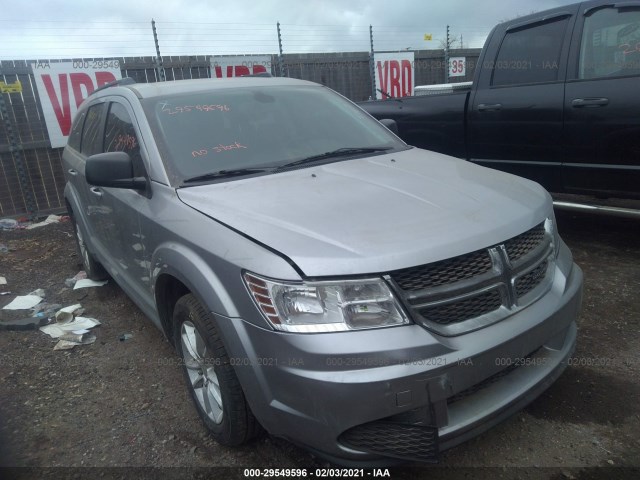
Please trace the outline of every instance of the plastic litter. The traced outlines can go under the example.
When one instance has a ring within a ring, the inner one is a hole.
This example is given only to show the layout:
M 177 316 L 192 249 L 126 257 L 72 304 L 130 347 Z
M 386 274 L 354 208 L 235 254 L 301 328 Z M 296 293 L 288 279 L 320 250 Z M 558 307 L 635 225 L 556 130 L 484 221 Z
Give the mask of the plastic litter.
M 69 288 L 75 287 L 74 286 L 78 280 L 86 279 L 87 275 L 85 271 L 79 271 L 74 277 L 68 278 L 65 281 L 65 285 Z
M 81 305 L 82 304 L 73 304 L 75 305 L 68 306 L 60 309 L 59 312 L 63 312 L 72 314 L 75 316 L 80 316 L 84 311 L 84 310 Z
M 87 330 L 101 324 L 98 320 L 86 317 L 75 317 L 74 319 L 63 323 L 54 322 L 54 323 L 41 327 L 40 330 L 53 338 L 59 338 L 64 334 L 78 330 Z
M 54 316 L 56 323 L 62 325 L 67 324 L 73 321 L 76 316 L 80 317 L 80 316 L 84 311 L 80 304 L 75 304 L 70 306 L 62 308 L 58 307 L 55 312 Z
M 55 322 L 39 328 L 42 332 L 59 341 L 54 348 L 54 350 L 67 350 L 73 348 L 77 345 L 87 345 L 95 342 L 96 337 L 90 333 L 90 329 L 101 324 L 98 320 L 92 318 L 77 316 L 84 311 L 79 303 L 59 309 L 55 314 Z
M 46 318 L 50 318 L 54 316 L 56 311 L 60 309 L 63 306 L 59 304 L 53 304 L 44 302 L 39 304 L 34 307 L 32 313 L 32 317 Z
M 0 253 L 8 253 L 9 251 L 8 247 L 6 245 L 2 244 L 0 244 Z
M 68 350 L 73 348 L 78 345 L 86 345 L 94 343 L 96 340 L 96 336 L 92 334 L 88 333 L 79 334 L 69 333 L 61 336 L 59 342 L 54 346 L 54 350 Z
M 62 217 L 57 215 L 49 215 L 45 220 L 40 222 L 36 223 L 26 226 L 26 229 L 32 229 L 42 227 L 48 225 L 52 223 L 57 223 L 61 221 Z
M 4 219 L 0 219 L 0 230 L 11 230 L 17 228 L 19 224 L 19 222 L 13 219 L 7 218 L 2 218 Z
M 7 281 L 5 277 L 1 276 L 0 277 L 0 285 L 7 285 Z
M 123 342 L 131 339 L 132 337 L 133 339 L 133 334 L 129 333 L 123 333 L 119 338 L 120 341 Z
M 87 278 L 85 279 L 81 279 L 76 281 L 75 286 L 72 288 L 75 290 L 80 288 L 95 287 L 102 286 L 108 283 L 108 281 L 107 280 L 101 281 L 95 281 Z

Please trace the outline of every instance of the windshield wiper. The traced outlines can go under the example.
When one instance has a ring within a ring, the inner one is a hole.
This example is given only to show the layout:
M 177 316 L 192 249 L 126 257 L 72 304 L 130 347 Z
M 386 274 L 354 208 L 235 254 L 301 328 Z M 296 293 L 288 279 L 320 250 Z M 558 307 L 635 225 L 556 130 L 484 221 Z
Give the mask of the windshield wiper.
M 254 168 L 226 169 L 225 169 L 196 176 L 185 179 L 182 183 L 189 183 L 208 180 L 215 179 L 224 178 L 247 175 L 254 173 L 260 173 L 273 170 L 273 168 L 268 168 L 252 167 Z
M 279 171 L 300 165 L 320 160 L 331 158 L 356 154 L 362 154 L 380 152 L 389 150 L 393 147 L 344 147 L 335 150 L 307 157 L 279 166 L 276 171 Z
M 389 150 L 393 147 L 344 147 L 332 151 L 307 157 L 282 165 L 276 167 L 272 166 L 266 167 L 252 167 L 236 169 L 225 169 L 196 176 L 185 179 L 183 183 L 190 183 L 215 179 L 226 178 L 246 175 L 255 173 L 272 172 L 276 172 L 307 163 L 334 157 L 346 156 L 356 154 L 362 154 L 380 152 Z

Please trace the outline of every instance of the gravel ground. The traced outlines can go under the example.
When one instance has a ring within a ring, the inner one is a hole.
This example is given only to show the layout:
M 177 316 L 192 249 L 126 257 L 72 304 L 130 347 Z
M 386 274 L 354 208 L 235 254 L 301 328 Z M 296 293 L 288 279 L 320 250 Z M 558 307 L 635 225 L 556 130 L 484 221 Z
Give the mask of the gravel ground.
M 286 441 L 264 434 L 248 445 L 235 449 L 219 446 L 207 434 L 192 405 L 173 348 L 113 281 L 102 287 L 74 290 L 65 287 L 64 280 L 78 273 L 78 259 L 68 221 L 37 229 L 0 232 L 0 242 L 10 250 L 0 254 L 0 274 L 9 282 L 0 288 L 13 294 L 0 297 L 0 306 L 39 287 L 46 291 L 46 301 L 66 305 L 81 303 L 87 316 L 97 318 L 102 324 L 94 329 L 97 342 L 68 351 L 53 351 L 55 341 L 39 331 L 0 331 L 0 467 L 0 478 L 245 478 L 243 468 L 326 468 L 330 465 Z M 392 478 L 640 478 L 640 221 L 557 212 L 559 227 L 586 279 L 577 350 L 570 366 L 556 383 L 525 410 L 486 433 L 443 454 L 439 467 L 413 465 L 388 470 Z M 0 310 L 0 319 L 21 317 L 25 314 Z M 134 335 L 127 341 L 118 340 L 124 332 Z M 98 469 L 61 468 L 57 467 L 102 467 Z M 175 467 L 151 469 L 130 467 Z

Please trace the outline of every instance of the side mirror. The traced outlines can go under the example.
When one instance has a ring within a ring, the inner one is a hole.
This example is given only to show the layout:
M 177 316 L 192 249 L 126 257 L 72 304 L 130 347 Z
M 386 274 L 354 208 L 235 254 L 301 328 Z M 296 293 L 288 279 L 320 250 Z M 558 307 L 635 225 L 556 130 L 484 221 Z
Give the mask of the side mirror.
M 397 124 L 395 120 L 386 118 L 388 119 L 383 119 L 379 120 L 379 122 L 396 135 L 399 135 L 399 132 Z
M 143 177 L 133 177 L 133 162 L 129 155 L 124 151 L 103 153 L 90 156 L 86 161 L 85 170 L 86 181 L 91 185 L 97 186 L 117 188 L 144 190 L 147 185 L 147 180 Z

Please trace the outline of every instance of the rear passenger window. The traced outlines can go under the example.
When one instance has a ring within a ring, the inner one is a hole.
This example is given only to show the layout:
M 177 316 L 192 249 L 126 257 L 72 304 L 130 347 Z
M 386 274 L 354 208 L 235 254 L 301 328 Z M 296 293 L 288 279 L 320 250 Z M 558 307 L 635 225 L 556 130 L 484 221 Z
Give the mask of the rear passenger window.
M 578 75 L 580 79 L 586 79 L 640 74 L 640 7 L 633 8 L 605 8 L 596 10 L 586 18 L 582 37 Z
M 130 116 L 126 109 L 122 104 L 113 102 L 110 106 L 109 112 L 107 117 L 105 133 L 105 152 L 123 151 L 129 154 L 133 162 L 134 170 L 134 176 L 144 176 L 144 169 L 142 159 L 140 152 L 140 146 L 138 138 Z
M 88 156 L 99 153 L 102 153 L 102 140 L 103 136 L 101 127 L 104 108 L 104 104 L 100 103 L 92 106 L 88 108 L 82 132 L 81 149 L 82 154 Z
M 560 55 L 569 18 L 563 18 L 551 22 L 524 27 L 507 33 L 498 52 L 493 71 L 492 86 L 498 86 L 551 82 L 558 80 Z

